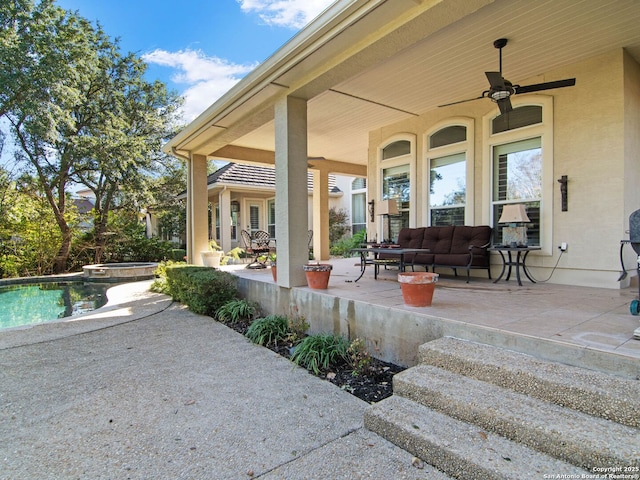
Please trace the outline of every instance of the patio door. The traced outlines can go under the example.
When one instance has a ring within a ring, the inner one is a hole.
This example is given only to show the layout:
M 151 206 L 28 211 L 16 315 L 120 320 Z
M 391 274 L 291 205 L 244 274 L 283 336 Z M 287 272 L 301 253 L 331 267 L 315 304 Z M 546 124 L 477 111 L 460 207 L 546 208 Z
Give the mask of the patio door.
M 248 203 L 249 217 L 249 222 L 248 229 L 251 234 L 258 230 L 264 230 L 262 215 L 263 206 L 262 202 L 256 201 L 251 201 Z

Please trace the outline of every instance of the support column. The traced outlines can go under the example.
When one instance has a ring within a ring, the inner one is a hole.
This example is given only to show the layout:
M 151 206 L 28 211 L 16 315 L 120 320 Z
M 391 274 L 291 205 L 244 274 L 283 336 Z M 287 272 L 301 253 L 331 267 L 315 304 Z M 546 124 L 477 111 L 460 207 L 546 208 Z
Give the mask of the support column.
M 328 172 L 321 170 L 313 170 L 313 229 L 314 233 L 313 240 L 314 259 L 318 260 L 329 260 L 330 256 L 329 235 L 329 187 Z
M 230 191 L 225 188 L 219 195 L 219 204 L 220 226 L 220 246 L 225 253 L 231 250 L 231 210 L 230 206 L 231 202 L 230 197 Z
M 302 268 L 308 259 L 307 236 L 308 224 L 307 157 L 307 105 L 305 100 L 286 96 L 275 105 L 275 155 L 276 195 L 275 202 L 278 278 L 278 285 L 289 288 L 306 285 L 306 278 Z
M 207 185 L 207 161 L 205 156 L 201 155 L 192 155 L 188 165 L 187 194 L 187 259 L 188 263 L 199 265 L 203 264 L 200 252 L 208 249 L 208 208 Z

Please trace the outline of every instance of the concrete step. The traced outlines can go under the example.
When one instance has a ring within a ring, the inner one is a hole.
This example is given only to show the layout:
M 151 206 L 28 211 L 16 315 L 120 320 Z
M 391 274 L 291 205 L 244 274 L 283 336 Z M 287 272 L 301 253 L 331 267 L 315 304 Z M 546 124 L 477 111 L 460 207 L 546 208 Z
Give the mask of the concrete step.
M 553 404 L 485 382 L 454 373 L 432 366 L 423 364 L 411 368 L 394 376 L 394 395 L 403 397 L 446 415 L 465 422 L 474 424 L 488 432 L 492 432 L 588 470 L 609 465 L 622 465 L 640 468 L 640 430 Z
M 615 376 L 604 373 L 546 361 L 527 355 L 488 345 L 447 337 L 421 345 L 419 349 L 419 363 L 428 364 L 465 376 L 486 382 L 581 412 L 633 427 L 640 427 L 640 381 Z M 640 364 L 637 371 L 640 379 Z
M 555 476 L 559 474 L 568 475 L 561 478 L 589 478 L 590 472 L 487 431 L 480 427 L 451 418 L 405 398 L 392 396 L 372 406 L 366 411 L 364 421 L 366 427 L 443 472 L 455 478 L 464 480 L 493 479 L 560 478 Z

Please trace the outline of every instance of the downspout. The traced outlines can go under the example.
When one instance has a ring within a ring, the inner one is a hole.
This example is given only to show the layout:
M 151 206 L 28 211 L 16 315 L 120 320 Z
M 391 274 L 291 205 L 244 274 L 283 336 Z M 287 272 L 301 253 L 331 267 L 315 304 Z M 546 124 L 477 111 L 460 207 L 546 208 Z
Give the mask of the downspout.
M 179 154 L 176 147 L 172 147 L 172 152 L 173 156 L 174 156 L 187 162 L 190 161 L 190 157 L 187 157 L 181 154 Z

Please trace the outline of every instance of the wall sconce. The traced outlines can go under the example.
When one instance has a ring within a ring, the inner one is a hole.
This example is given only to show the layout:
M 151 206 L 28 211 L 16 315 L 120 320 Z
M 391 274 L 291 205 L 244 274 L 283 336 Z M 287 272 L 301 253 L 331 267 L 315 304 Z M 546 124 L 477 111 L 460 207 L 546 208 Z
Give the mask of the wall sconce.
M 561 201 L 561 205 L 562 211 L 568 211 L 568 186 L 567 188 L 568 180 L 568 175 L 563 175 L 560 179 L 556 180 L 560 183 Z
M 503 244 L 511 246 L 511 247 L 527 245 L 527 237 L 526 226 L 518 226 L 518 224 L 529 223 L 530 221 L 523 204 L 507 204 L 509 205 L 504 205 L 500 219 L 498 221 L 499 224 L 508 224 L 508 226 L 503 227 L 502 233 L 503 237 Z
M 370 218 L 370 222 L 373 222 L 375 218 L 375 200 L 373 199 L 368 202 L 368 211 Z

